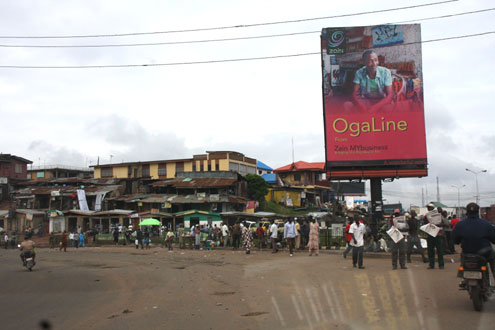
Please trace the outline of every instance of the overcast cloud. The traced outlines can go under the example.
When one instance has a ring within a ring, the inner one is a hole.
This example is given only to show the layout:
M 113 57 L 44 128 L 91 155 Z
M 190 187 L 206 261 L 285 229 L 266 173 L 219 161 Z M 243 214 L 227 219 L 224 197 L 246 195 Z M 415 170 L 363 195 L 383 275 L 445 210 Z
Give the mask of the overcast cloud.
M 321 66 L 319 54 L 292 58 L 197 65 L 101 69 L 0 69 L 0 119 L 2 130 L 0 152 L 14 154 L 31 160 L 37 165 L 61 164 L 77 166 L 112 162 L 185 158 L 209 150 L 234 150 L 262 161 L 274 169 L 292 162 L 292 140 L 296 161 L 324 161 L 324 141 L 321 88 Z M 428 200 L 436 199 L 436 177 L 440 178 L 440 200 L 451 205 L 457 204 L 457 189 L 452 187 L 466 185 L 461 191 L 462 204 L 473 200 L 476 193 L 475 176 L 464 169 L 489 171 L 478 176 L 482 206 L 495 203 L 495 148 L 493 96 L 495 89 L 493 58 L 495 47 L 493 34 L 483 36 L 422 44 L 429 176 L 421 179 L 401 179 L 383 185 L 384 197 L 389 202 L 402 201 L 405 205 L 422 203 L 422 194 Z M 17 0 L 0 2 L 0 36 L 79 35 L 161 31 L 291 20 L 353 13 L 435 2 L 431 0 L 413 1 L 260 1 L 83 1 L 42 1 Z M 159 46 L 100 48 L 0 48 L 0 65 L 37 66 L 143 64 L 202 61 L 319 52 L 319 33 L 289 37 Z M 32 39 L 0 39 L 1 45 L 77 45 L 185 41 L 311 31 L 333 26 L 376 25 L 495 7 L 491 0 L 461 0 L 442 5 L 392 12 L 306 22 L 188 33 L 161 34 L 113 38 Z M 422 40 L 427 40 L 493 31 L 495 11 L 422 22 Z

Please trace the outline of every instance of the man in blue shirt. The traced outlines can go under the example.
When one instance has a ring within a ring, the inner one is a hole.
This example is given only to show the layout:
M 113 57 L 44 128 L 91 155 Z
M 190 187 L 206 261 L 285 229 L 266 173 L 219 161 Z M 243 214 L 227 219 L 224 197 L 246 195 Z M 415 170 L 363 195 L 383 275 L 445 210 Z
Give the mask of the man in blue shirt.
M 453 231 L 454 240 L 455 244 L 461 244 L 462 252 L 465 253 L 478 254 L 485 257 L 488 261 L 493 274 L 495 277 L 495 253 L 490 243 L 495 243 L 495 229 L 488 221 L 479 218 L 479 206 L 475 203 L 469 203 L 466 207 L 467 213 L 467 217 L 456 225 Z
M 362 57 L 363 63 L 365 66 L 355 72 L 355 76 L 353 81 L 354 85 L 352 96 L 352 102 L 359 110 L 371 113 L 375 113 L 379 111 L 386 111 L 393 99 L 392 80 L 390 70 L 384 67 L 379 66 L 378 55 L 372 50 L 368 50 L 363 53 Z

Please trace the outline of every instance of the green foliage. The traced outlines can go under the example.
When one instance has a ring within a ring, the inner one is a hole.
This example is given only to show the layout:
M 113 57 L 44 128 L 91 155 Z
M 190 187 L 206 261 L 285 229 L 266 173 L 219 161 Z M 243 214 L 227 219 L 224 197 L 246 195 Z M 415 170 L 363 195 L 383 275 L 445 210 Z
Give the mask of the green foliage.
M 254 174 L 247 174 L 245 177 L 247 181 L 248 185 L 247 191 L 248 193 L 249 198 L 252 200 L 260 201 L 261 202 L 265 200 L 265 196 L 268 192 L 269 185 L 266 182 L 262 177 Z

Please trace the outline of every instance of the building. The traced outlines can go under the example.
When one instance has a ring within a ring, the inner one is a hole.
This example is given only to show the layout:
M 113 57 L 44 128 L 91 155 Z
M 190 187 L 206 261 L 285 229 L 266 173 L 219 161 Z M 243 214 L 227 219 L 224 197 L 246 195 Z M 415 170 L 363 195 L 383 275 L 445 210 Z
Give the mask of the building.
M 310 163 L 302 161 L 300 161 L 272 170 L 278 177 L 281 184 L 274 185 L 270 188 L 268 193 L 265 197 L 266 201 L 271 201 L 283 204 L 290 207 L 317 207 L 322 205 L 322 203 L 329 201 L 331 188 L 331 183 L 324 179 L 325 166 L 323 162 Z
M 206 154 L 194 155 L 193 158 L 136 162 L 113 164 L 93 165 L 94 171 L 94 178 L 109 178 L 132 179 L 149 179 L 153 180 L 164 179 L 172 179 L 177 177 L 180 173 L 189 172 L 206 172 L 233 171 L 243 175 L 257 173 L 257 160 L 245 156 L 241 153 L 232 151 L 207 151 Z
M 46 180 L 66 178 L 93 178 L 93 169 L 89 168 L 79 167 L 60 165 L 47 165 L 45 166 L 31 166 L 27 171 L 27 175 L 28 179 L 35 180 Z
M 267 165 L 262 162 L 258 160 L 257 163 L 257 174 L 261 176 L 264 176 L 262 175 L 273 173 L 273 169 Z
M 19 181 L 26 180 L 27 176 L 27 165 L 32 163 L 32 161 L 14 155 L 8 154 L 0 154 L 0 201 L 8 200 L 9 196 L 9 191 L 13 189 L 14 184 Z

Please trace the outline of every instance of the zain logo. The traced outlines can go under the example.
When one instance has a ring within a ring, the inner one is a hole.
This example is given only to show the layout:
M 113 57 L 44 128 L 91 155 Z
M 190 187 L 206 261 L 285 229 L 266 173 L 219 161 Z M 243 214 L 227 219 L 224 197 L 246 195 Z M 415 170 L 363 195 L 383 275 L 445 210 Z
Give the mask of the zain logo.
M 329 37 L 328 42 L 328 46 L 332 48 L 336 48 L 342 45 L 342 44 L 345 40 L 345 35 L 343 31 L 339 30 L 340 31 L 334 31 Z

